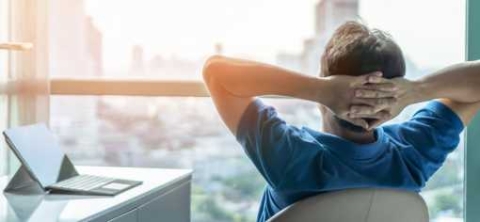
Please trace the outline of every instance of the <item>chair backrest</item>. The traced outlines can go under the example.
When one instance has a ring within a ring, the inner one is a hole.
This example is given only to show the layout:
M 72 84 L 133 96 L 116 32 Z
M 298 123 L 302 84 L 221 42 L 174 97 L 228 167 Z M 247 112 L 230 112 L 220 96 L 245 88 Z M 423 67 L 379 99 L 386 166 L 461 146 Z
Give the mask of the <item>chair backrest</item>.
M 275 215 L 267 222 L 295 222 L 299 221 L 306 222 L 403 222 L 429 222 L 428 210 L 423 198 L 417 193 L 405 191 L 386 189 L 351 189 L 341 191 L 329 192 L 308 198 L 293 204 Z

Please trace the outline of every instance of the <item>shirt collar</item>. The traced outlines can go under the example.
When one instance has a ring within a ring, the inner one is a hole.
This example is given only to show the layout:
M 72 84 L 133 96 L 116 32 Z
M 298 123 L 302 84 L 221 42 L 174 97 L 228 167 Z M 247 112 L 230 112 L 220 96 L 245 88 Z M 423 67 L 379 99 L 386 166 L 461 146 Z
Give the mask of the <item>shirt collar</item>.
M 325 148 L 344 157 L 357 160 L 365 160 L 374 158 L 381 154 L 385 149 L 385 140 L 386 138 L 384 133 L 383 128 L 375 128 L 376 141 L 368 144 L 360 144 L 347 140 L 335 135 L 329 133 L 325 133 L 316 131 L 306 127 L 307 132 L 314 136 L 320 144 L 324 145 Z

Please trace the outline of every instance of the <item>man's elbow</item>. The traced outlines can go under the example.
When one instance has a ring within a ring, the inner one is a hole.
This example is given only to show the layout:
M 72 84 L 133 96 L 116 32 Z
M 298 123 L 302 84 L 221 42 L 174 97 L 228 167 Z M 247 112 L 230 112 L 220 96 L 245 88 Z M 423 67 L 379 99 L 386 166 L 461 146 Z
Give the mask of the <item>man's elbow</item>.
M 209 81 L 210 83 L 212 79 L 213 78 L 220 73 L 220 67 L 224 59 L 224 57 L 216 55 L 209 57 L 206 61 L 203 67 L 202 73 L 204 81 L 208 85 Z

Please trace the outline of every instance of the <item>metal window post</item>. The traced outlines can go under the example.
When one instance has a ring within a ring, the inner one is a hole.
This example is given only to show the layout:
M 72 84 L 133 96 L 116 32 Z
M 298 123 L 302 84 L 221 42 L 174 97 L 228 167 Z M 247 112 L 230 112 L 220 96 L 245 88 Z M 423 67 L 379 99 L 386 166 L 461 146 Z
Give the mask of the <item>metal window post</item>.
M 465 171 L 465 222 L 476 222 L 480 221 L 480 143 L 480 115 L 477 115 L 476 117 L 467 128 L 466 132 Z M 470 61 L 480 59 L 480 12 L 480 1 L 476 0 L 467 0 L 466 5 L 466 59 Z

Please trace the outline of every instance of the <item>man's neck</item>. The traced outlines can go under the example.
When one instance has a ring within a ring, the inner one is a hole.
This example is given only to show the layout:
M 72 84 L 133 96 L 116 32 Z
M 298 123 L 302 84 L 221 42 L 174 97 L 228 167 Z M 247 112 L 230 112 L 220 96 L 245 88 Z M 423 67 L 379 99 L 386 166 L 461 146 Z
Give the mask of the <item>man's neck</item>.
M 353 142 L 355 143 L 362 144 L 366 144 L 375 142 L 376 138 L 375 137 L 374 131 L 358 132 L 349 131 L 349 130 L 343 128 L 338 124 L 333 122 L 329 122 L 323 121 L 323 131 L 337 136 Z

